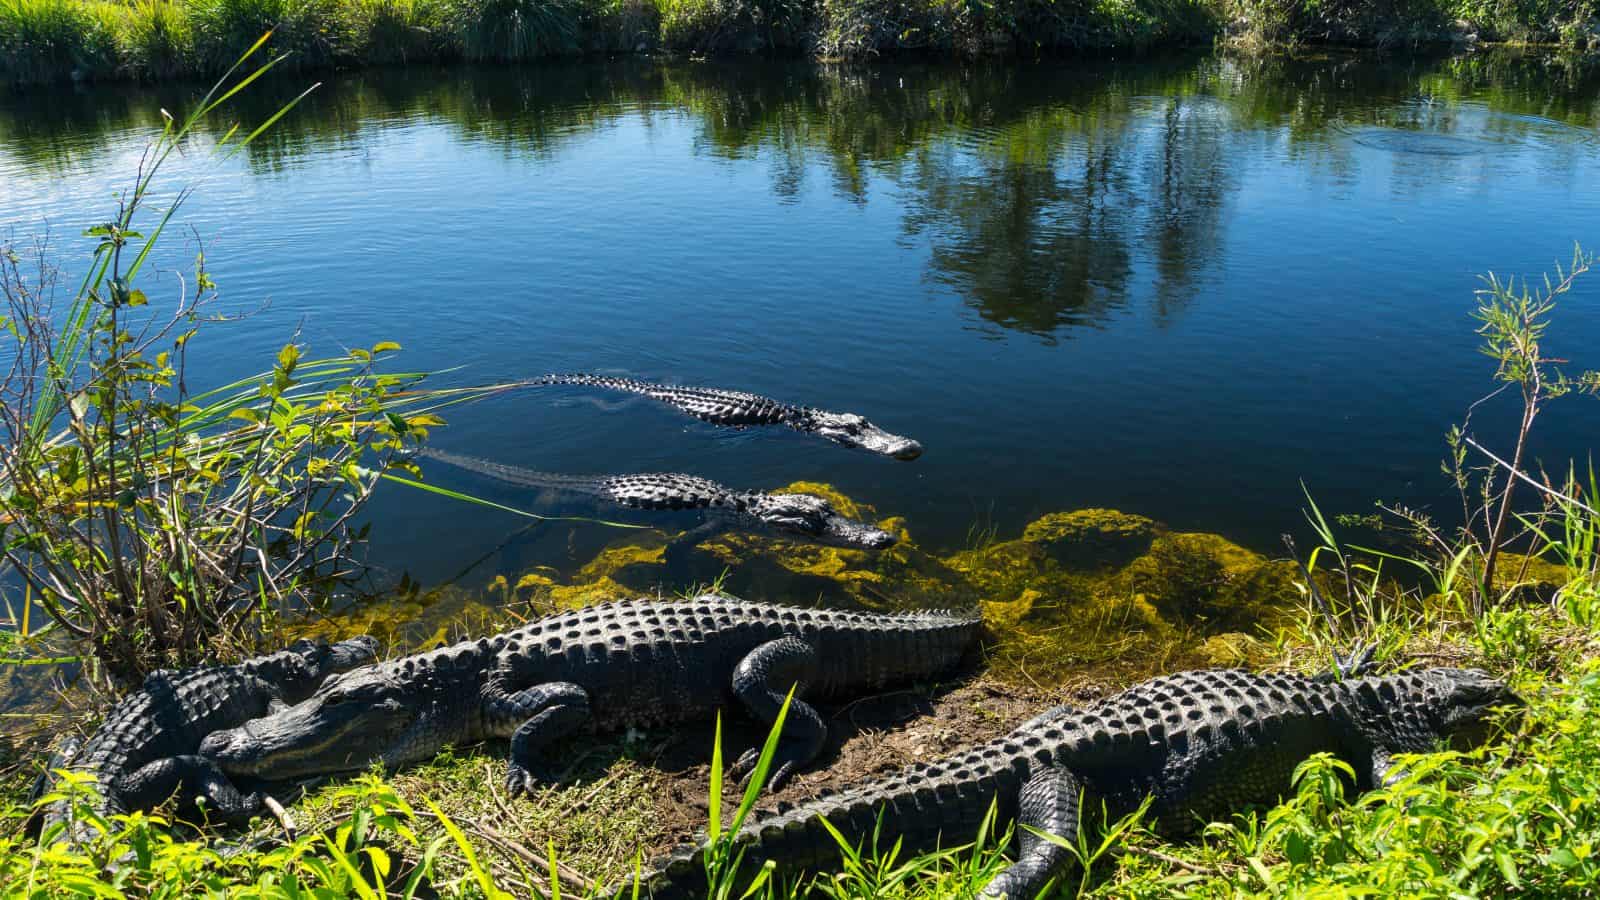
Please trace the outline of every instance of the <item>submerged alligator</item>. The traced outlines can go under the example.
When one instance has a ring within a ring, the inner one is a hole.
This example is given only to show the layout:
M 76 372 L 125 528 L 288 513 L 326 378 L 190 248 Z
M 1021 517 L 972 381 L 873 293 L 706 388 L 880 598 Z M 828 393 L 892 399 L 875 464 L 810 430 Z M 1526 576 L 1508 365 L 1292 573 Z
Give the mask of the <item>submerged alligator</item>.
M 331 679 L 307 701 L 208 737 L 199 751 L 229 775 L 276 780 L 360 770 L 377 761 L 390 768 L 429 759 L 443 747 L 497 738 L 511 738 L 507 790 L 516 795 L 536 785 L 536 757 L 541 748 L 584 727 L 606 729 L 671 724 L 706 718 L 728 701 L 737 700 L 754 718 L 771 725 L 792 685 L 798 697 L 823 698 L 860 693 L 941 673 L 954 667 L 977 640 L 981 620 L 947 613 L 872 614 L 752 603 L 712 594 L 681 602 L 625 601 L 554 615 L 509 632 L 363 668 Z M 823 745 L 827 729 L 815 709 L 797 698 L 787 714 L 774 777 L 775 786 L 812 760 Z M 737 777 L 751 771 L 757 755 L 751 750 L 733 768 Z
M 923 448 L 918 441 L 882 430 L 863 416 L 789 404 L 756 394 L 733 390 L 666 385 L 625 378 L 590 374 L 553 374 L 515 383 L 515 386 L 570 385 L 590 386 L 642 395 L 667 404 L 695 418 L 715 425 L 742 428 L 757 426 L 783 425 L 803 433 L 816 435 L 842 445 L 901 460 L 912 460 L 921 455 Z
M 377 641 L 364 636 L 333 644 L 301 640 L 284 650 L 236 664 L 151 673 L 138 690 L 119 701 L 96 732 L 78 748 L 62 751 L 51 767 L 95 776 L 100 795 L 97 813 L 107 816 L 153 808 L 176 794 L 190 803 L 197 796 L 205 801 L 207 811 L 229 818 L 251 816 L 261 809 L 261 795 L 243 793 L 213 765 L 195 754 L 206 736 L 219 729 L 240 725 L 281 705 L 302 701 L 313 693 L 328 676 L 371 663 L 376 657 Z M 42 824 L 46 830 L 70 817 L 66 800 L 48 805 Z M 50 791 L 56 778 L 52 770 L 42 777 L 35 792 Z M 91 833 L 81 826 L 68 836 L 78 840 Z
M 748 822 L 733 839 L 743 847 L 743 872 L 753 872 L 772 860 L 792 874 L 838 862 L 839 845 L 822 824 L 825 818 L 853 847 L 877 833 L 881 847 L 903 840 L 906 853 L 971 841 L 994 802 L 1002 830 L 1012 822 L 1076 842 L 1080 811 L 1118 818 L 1153 797 L 1147 820 L 1168 836 L 1183 837 L 1202 823 L 1255 803 L 1271 803 L 1288 792 L 1295 767 L 1312 754 L 1330 752 L 1354 767 L 1362 790 L 1393 779 L 1393 754 L 1431 750 L 1442 741 L 1467 745 L 1487 739 L 1493 709 L 1522 703 L 1504 684 L 1477 670 L 1437 669 L 1339 681 L 1228 670 L 1187 672 L 1148 681 L 1082 710 L 1063 707 L 1044 713 L 1005 736 L 936 763 L 914 765 L 894 774 Z M 1070 863 L 1070 852 L 1019 827 L 1014 862 L 985 887 L 983 896 L 1030 900 Z M 641 895 L 663 900 L 706 896 L 705 844 L 680 849 L 650 876 Z M 631 883 L 616 896 L 632 896 Z
M 584 476 L 544 473 L 430 448 L 420 448 L 416 454 L 513 484 L 564 491 L 591 497 L 623 507 L 644 510 L 698 510 L 704 512 L 705 524 L 686 533 L 668 548 L 674 554 L 729 527 L 763 530 L 782 536 L 852 549 L 882 550 L 897 542 L 895 535 L 841 514 L 825 498 L 803 493 L 783 494 L 736 490 L 697 476 L 673 473 Z

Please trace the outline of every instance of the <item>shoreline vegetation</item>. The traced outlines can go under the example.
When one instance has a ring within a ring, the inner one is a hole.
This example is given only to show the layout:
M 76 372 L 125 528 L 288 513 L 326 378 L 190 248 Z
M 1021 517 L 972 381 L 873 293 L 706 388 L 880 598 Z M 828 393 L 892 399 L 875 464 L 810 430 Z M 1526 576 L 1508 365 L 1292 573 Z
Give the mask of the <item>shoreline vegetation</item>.
M 1581 50 L 1600 47 L 1600 3 L 1595 0 L 968 0 L 0 0 L 0 81 L 13 87 L 75 81 L 152 81 L 215 77 L 271 29 L 270 53 L 287 55 L 279 69 L 304 71 L 460 61 L 506 63 L 600 54 L 770 55 L 835 59 L 863 59 L 909 55 L 950 59 L 1023 58 L 1226 43 L 1256 49 L 1319 45 L 1405 49 L 1463 47 L 1483 43 L 1541 44 Z

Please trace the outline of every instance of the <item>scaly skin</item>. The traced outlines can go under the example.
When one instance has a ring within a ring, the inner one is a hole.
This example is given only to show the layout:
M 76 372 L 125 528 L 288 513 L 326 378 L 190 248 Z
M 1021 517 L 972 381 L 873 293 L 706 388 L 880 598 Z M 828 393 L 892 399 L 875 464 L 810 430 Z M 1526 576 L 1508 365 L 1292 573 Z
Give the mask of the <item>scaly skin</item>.
M 626 378 L 581 374 L 553 374 L 518 383 L 519 386 L 562 385 L 590 386 L 642 395 L 667 404 L 697 419 L 716 425 L 738 428 L 783 425 L 803 433 L 816 435 L 842 445 L 902 460 L 912 460 L 921 455 L 923 447 L 916 440 L 886 432 L 858 414 L 836 412 L 789 404 L 756 394 L 733 390 L 665 385 Z
M 200 751 L 229 775 L 277 780 L 359 770 L 379 761 L 391 768 L 432 758 L 442 747 L 498 738 L 512 739 L 507 785 L 516 794 L 534 785 L 539 749 L 584 727 L 611 730 L 705 719 L 733 699 L 760 721 L 771 724 L 790 687 L 798 683 L 797 697 L 826 698 L 856 694 L 937 674 L 954 667 L 979 636 L 980 620 L 943 613 L 875 614 L 794 608 L 707 595 L 680 602 L 625 601 L 554 615 L 507 633 L 375 665 L 334 678 L 307 701 L 207 738 Z M 811 705 L 797 698 L 787 714 L 776 778 L 778 783 L 813 759 L 825 740 L 825 725 Z M 756 759 L 753 751 L 735 766 L 736 775 L 749 770 Z
M 734 839 L 745 847 L 742 872 L 753 872 L 770 859 L 787 875 L 837 864 L 838 845 L 821 824 L 825 817 L 853 846 L 870 839 L 881 815 L 880 848 L 904 840 L 904 854 L 972 841 L 993 800 L 1002 830 L 1014 822 L 1075 841 L 1080 809 L 1117 818 L 1136 809 L 1146 796 L 1155 798 L 1146 820 L 1169 837 L 1185 836 L 1202 824 L 1254 804 L 1272 803 L 1289 791 L 1293 770 L 1315 752 L 1333 753 L 1356 769 L 1362 790 L 1390 781 L 1393 753 L 1428 751 L 1444 741 L 1464 746 L 1487 738 L 1490 709 L 1521 703 L 1503 684 L 1475 670 L 1435 669 L 1342 681 L 1227 670 L 1188 672 L 1150 680 L 1083 710 L 1062 707 L 1043 714 L 1005 736 L 936 763 L 915 765 L 889 776 L 748 822 Z M 1068 852 L 1018 827 L 1014 863 L 985 887 L 983 897 L 1030 900 L 1069 864 Z M 650 875 L 643 895 L 663 900 L 706 896 L 703 844 L 681 849 Z M 632 894 L 627 884 L 615 896 Z
M 898 539 L 892 534 L 838 513 L 826 499 L 808 494 L 775 494 L 734 490 L 704 478 L 677 473 L 579 476 L 544 473 L 425 447 L 417 451 L 419 455 L 513 484 L 579 493 L 627 508 L 646 510 L 702 510 L 706 525 L 693 530 L 672 548 L 675 553 L 727 527 L 769 531 L 785 537 L 852 549 L 881 550 L 893 545 Z
M 186 796 L 204 798 L 208 814 L 239 819 L 259 811 L 261 797 L 240 793 L 226 777 L 195 755 L 204 737 L 219 729 L 236 726 L 267 713 L 273 704 L 299 702 L 312 694 L 328 676 L 373 662 L 378 645 L 371 637 L 358 637 L 334 645 L 301 640 L 286 650 L 227 666 L 203 666 L 175 672 L 162 670 L 147 677 L 141 688 L 118 701 L 98 730 L 80 747 L 52 762 L 52 766 L 94 776 L 101 795 L 100 814 L 113 815 L 156 806 L 181 789 Z M 65 820 L 70 812 L 64 803 L 55 803 L 45 811 L 44 828 Z M 47 772 L 36 790 L 49 790 L 55 777 Z M 87 832 L 79 828 L 70 837 L 81 840 Z

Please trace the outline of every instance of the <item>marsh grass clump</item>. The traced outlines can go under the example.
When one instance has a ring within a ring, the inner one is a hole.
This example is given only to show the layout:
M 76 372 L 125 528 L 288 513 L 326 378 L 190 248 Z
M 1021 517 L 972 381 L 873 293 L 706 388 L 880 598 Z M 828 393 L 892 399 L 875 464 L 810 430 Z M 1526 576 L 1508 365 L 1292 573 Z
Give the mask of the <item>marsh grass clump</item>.
M 343 0 L 186 0 L 194 38 L 198 66 L 201 72 L 220 72 L 256 44 L 263 34 L 271 32 L 270 51 L 283 57 L 281 65 L 293 69 L 327 68 L 343 58 L 346 31 L 342 26 Z
M 165 80 L 184 76 L 195 71 L 195 42 L 187 5 L 181 0 L 134 0 L 125 6 L 119 7 L 123 20 L 117 31 L 117 41 L 123 67 L 142 80 Z
M 342 11 L 348 41 L 347 50 L 350 55 L 372 65 L 389 65 L 448 58 L 459 55 L 459 46 L 450 24 L 450 8 L 446 0 L 352 0 Z
M 573 53 L 579 49 L 580 6 L 577 0 L 453 0 L 450 13 L 462 54 L 471 61 L 508 63 Z
M 808 45 L 813 18 L 813 6 L 810 0 L 657 0 L 660 11 L 661 43 L 669 49 L 704 55 L 766 51 L 800 51 Z
M 1219 28 L 1215 7 L 1204 0 L 998 0 L 992 3 L 973 0 L 820 0 L 817 47 L 822 56 L 852 58 L 907 51 L 934 51 L 965 56 L 1030 55 L 1119 47 L 1138 48 L 1164 43 L 1181 44 L 1209 41 Z
M 0 77 L 17 84 L 38 84 L 70 78 L 80 79 L 111 70 L 117 57 L 113 24 L 96 6 L 78 0 L 0 0 Z

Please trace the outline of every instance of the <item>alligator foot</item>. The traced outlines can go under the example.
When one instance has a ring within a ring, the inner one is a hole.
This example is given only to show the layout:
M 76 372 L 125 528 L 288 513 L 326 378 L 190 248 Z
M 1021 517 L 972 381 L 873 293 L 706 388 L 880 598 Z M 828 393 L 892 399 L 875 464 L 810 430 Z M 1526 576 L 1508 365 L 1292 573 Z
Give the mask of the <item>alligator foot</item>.
M 821 749 L 826 739 L 826 727 L 816 710 L 800 698 L 808 681 L 815 680 L 819 665 L 817 654 L 809 644 L 795 637 L 786 637 L 762 644 L 745 656 L 736 669 L 733 678 L 733 691 L 754 719 L 770 725 L 775 722 L 787 699 L 788 706 L 768 788 L 777 791 L 801 768 L 810 763 Z M 741 756 L 730 772 L 742 782 L 754 772 L 760 751 L 752 749 Z
M 1004 870 L 984 888 L 980 895 L 983 900 L 996 900 L 1003 897 L 1013 900 L 1032 900 L 1070 860 L 1070 851 L 1035 832 L 1043 832 L 1065 839 L 1069 844 L 1075 842 L 1079 826 L 1080 782 L 1069 772 L 1061 768 L 1047 767 L 1033 773 L 1019 793 L 1018 825 L 1019 847 L 1016 862 Z
M 538 776 L 536 760 L 540 750 L 551 743 L 574 732 L 588 722 L 591 716 L 589 695 L 581 686 L 567 682 L 547 682 L 510 694 L 498 690 L 485 705 L 489 718 L 516 725 L 511 734 L 511 752 L 505 782 L 506 790 L 512 798 L 530 792 L 545 779 Z
M 158 759 L 116 781 L 115 789 L 123 804 L 131 809 L 152 809 L 171 796 L 177 796 L 183 809 L 196 810 L 208 821 L 241 822 L 259 813 L 262 807 L 262 794 L 242 791 L 211 761 L 195 754 Z

